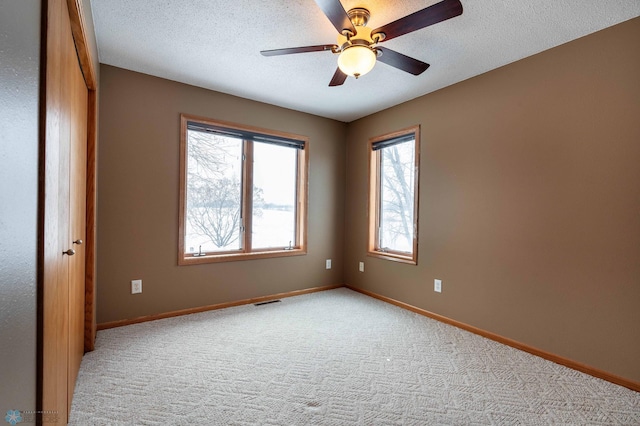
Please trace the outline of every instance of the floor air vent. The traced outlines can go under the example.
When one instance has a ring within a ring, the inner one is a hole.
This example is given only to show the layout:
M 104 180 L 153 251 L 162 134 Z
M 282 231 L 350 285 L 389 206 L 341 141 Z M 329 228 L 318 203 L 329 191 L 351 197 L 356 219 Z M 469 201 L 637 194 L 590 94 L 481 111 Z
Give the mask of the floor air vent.
M 256 303 L 255 302 L 254 306 L 258 306 L 270 304 L 275 303 L 281 302 L 281 300 L 277 299 L 279 300 L 273 300 L 264 302 Z

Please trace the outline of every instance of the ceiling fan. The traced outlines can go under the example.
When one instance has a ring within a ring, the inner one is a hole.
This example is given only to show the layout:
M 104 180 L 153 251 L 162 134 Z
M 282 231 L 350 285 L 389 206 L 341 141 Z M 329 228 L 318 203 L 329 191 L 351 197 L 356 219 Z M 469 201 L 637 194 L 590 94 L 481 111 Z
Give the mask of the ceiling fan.
M 463 11 L 462 5 L 459 0 L 445 0 L 380 27 L 372 30 L 366 27 L 371 14 L 366 8 L 356 8 L 345 11 L 339 0 L 315 0 L 318 5 L 337 30 L 338 34 L 337 44 L 330 44 L 267 50 L 259 52 L 264 56 L 272 56 L 321 51 L 330 51 L 335 54 L 339 54 L 338 61 L 338 67 L 331 81 L 329 86 L 339 86 L 343 84 L 348 76 L 359 77 L 369 72 L 378 60 L 384 63 L 414 75 L 419 75 L 431 65 L 387 48 L 379 47 L 380 43 L 449 19 L 461 15 Z

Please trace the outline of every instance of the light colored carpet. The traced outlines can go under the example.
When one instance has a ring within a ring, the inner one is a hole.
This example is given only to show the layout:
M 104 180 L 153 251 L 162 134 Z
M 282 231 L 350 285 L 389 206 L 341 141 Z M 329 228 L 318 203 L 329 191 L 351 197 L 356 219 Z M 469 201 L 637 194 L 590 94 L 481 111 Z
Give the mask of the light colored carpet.
M 99 331 L 95 350 L 83 358 L 74 397 L 70 425 L 230 425 L 416 425 L 613 424 L 640 425 L 640 393 L 607 382 L 343 288 L 284 299 L 279 303 L 258 306 L 249 305 Z

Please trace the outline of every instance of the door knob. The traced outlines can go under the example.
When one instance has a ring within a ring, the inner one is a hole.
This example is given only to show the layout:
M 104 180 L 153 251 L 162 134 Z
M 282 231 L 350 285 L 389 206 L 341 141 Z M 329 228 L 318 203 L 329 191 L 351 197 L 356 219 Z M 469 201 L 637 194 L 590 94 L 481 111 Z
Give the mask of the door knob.
M 73 241 L 73 244 L 81 245 L 83 244 L 83 240 L 82 239 L 78 239 L 78 240 Z
M 62 253 L 67 255 L 72 256 L 75 254 L 75 250 L 71 249 L 66 250 L 68 251 L 63 251 Z

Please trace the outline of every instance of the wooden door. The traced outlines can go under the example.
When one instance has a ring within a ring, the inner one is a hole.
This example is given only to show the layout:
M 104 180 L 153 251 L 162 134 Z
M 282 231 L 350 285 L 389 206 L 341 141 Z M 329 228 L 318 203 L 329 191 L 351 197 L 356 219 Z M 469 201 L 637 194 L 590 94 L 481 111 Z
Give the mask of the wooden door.
M 46 70 L 45 91 L 45 136 L 43 158 L 44 175 L 43 242 L 42 311 L 41 315 L 42 339 L 41 378 L 42 400 L 41 405 L 47 416 L 43 420 L 48 423 L 55 419 L 57 424 L 67 424 L 76 377 L 83 352 L 84 328 L 84 291 L 85 245 L 78 242 L 85 241 L 87 112 L 88 93 L 78 61 L 66 0 L 50 0 L 46 3 Z
M 70 412 L 75 383 L 84 351 L 85 274 L 86 210 L 87 131 L 87 111 L 88 93 L 78 61 L 75 54 L 70 63 L 70 114 L 69 207 L 69 232 L 68 239 L 75 254 L 68 258 L 69 264 L 69 353 L 68 376 L 68 408 Z

